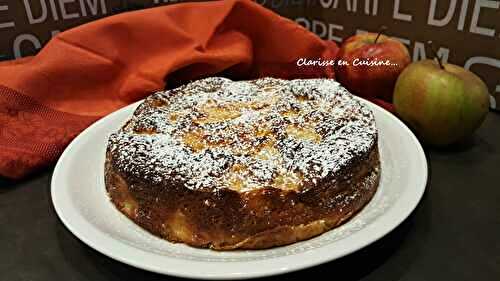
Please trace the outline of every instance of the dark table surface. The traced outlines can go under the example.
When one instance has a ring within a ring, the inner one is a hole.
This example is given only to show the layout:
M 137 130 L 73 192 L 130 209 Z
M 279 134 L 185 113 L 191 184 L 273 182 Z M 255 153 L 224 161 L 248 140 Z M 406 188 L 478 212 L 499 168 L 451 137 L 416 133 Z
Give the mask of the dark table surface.
M 446 281 L 475 280 L 500 280 L 500 114 L 491 113 L 474 138 L 462 145 L 446 150 L 426 149 L 430 172 L 430 177 L 424 197 L 417 208 L 407 220 L 384 238 L 358 252 L 338 260 L 315 267 L 275 278 L 281 280 L 304 278 L 317 274 L 329 279 L 346 280 L 413 280 L 417 281 L 430 280 Z M 69 232 L 59 220 L 51 204 L 50 183 L 53 167 L 18 183 L 0 179 L 0 281 L 90 280 L 94 281 L 107 280 L 169 280 L 175 278 L 142 271 L 113 260 L 88 247 Z

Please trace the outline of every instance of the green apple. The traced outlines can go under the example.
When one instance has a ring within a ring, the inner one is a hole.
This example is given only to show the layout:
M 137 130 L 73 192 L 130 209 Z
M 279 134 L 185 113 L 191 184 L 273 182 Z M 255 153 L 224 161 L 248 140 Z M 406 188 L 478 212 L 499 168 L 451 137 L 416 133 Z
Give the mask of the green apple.
M 433 60 L 426 60 L 413 63 L 404 70 L 396 82 L 394 100 L 395 109 L 399 117 L 408 123 L 424 143 L 436 146 L 445 146 L 459 141 L 470 136 L 483 122 L 489 110 L 489 95 L 487 86 L 477 75 L 461 67 L 450 64 L 443 64 L 439 61 Z

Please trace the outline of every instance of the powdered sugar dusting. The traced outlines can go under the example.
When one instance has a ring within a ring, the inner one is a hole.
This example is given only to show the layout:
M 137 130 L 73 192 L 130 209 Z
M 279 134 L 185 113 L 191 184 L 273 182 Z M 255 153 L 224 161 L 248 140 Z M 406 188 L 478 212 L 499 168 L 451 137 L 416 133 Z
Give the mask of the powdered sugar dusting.
M 304 191 L 308 187 L 326 177 L 335 176 L 355 158 L 365 155 L 373 146 L 378 138 L 373 113 L 358 101 L 335 81 L 326 79 L 293 80 L 289 81 L 270 78 L 235 82 L 225 78 L 214 77 L 196 81 L 176 89 L 153 94 L 138 108 L 129 122 L 120 130 L 110 136 L 108 147 L 116 167 L 127 174 L 156 183 L 173 180 L 182 183 L 188 188 L 197 190 L 227 188 L 243 191 L 266 187 Z

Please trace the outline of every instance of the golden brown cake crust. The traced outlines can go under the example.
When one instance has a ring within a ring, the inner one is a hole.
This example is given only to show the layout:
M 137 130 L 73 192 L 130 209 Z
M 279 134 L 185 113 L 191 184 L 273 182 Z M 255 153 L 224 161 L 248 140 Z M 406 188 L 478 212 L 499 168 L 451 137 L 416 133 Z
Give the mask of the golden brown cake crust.
M 236 104 L 232 99 L 229 107 L 225 103 L 223 114 L 211 115 L 212 111 L 203 106 L 194 126 L 182 124 L 189 129 L 178 135 L 188 156 L 201 157 L 208 153 L 212 164 L 228 160 L 214 157 L 214 152 L 222 148 L 236 153 L 222 168 L 195 166 L 183 159 L 175 159 L 176 151 L 168 155 L 172 158 L 159 163 L 157 158 L 165 134 L 176 135 L 177 132 L 163 122 L 180 122 L 171 119 L 172 113 L 167 108 L 174 106 L 176 113 L 183 111 L 173 105 L 176 98 L 193 92 L 210 93 L 236 82 L 221 78 L 211 78 L 168 93 L 159 93 L 150 97 L 136 111 L 133 118 L 117 133 L 110 137 L 106 156 L 105 173 L 106 188 L 113 203 L 124 214 L 149 232 L 173 242 L 181 242 L 198 247 L 207 247 L 219 250 L 244 249 L 259 249 L 289 244 L 316 236 L 345 222 L 367 204 L 374 194 L 379 182 L 380 166 L 375 123 L 372 113 L 331 80 L 301 80 L 287 81 L 275 79 L 264 79 L 248 82 L 260 89 L 276 88 L 284 92 L 295 87 L 294 95 L 317 91 L 326 92 L 307 99 L 331 102 L 342 109 L 332 114 L 316 115 L 312 132 L 301 130 L 289 131 L 290 125 L 299 120 L 302 128 L 312 121 L 294 113 L 328 109 L 316 109 L 320 105 L 301 101 L 293 111 L 294 117 L 290 118 L 287 110 L 277 115 L 278 124 L 257 141 L 271 144 L 270 148 L 252 143 L 251 149 L 237 150 L 245 144 L 201 142 L 197 138 L 205 139 L 203 135 L 197 135 L 193 142 L 189 132 L 212 129 L 210 122 L 231 122 L 241 116 L 228 109 Z M 243 104 L 236 96 L 238 114 L 243 107 L 267 116 L 276 116 L 269 105 Z M 249 165 L 256 162 L 265 164 L 272 174 L 246 172 Z M 201 179 L 193 174 L 193 168 L 204 175 Z M 238 135 L 236 141 L 243 138 L 248 142 L 251 137 Z M 293 149 L 288 148 L 290 138 L 294 138 Z M 166 121 L 156 117 L 159 112 Z M 264 124 L 261 119 L 254 124 Z M 268 153 L 262 158 L 264 148 Z M 199 182 L 208 179 L 208 183 Z

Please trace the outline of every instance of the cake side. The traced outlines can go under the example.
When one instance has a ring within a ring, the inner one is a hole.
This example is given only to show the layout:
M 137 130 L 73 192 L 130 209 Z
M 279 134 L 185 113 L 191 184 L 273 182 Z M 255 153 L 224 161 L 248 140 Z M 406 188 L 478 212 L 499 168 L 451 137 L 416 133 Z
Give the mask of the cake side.
M 304 193 L 264 188 L 241 193 L 228 189 L 215 192 L 194 191 L 177 186 L 151 186 L 127 177 L 114 169 L 110 157 L 106 161 L 105 176 L 107 189 L 112 201 L 118 209 L 137 224 L 153 234 L 174 242 L 181 242 L 198 247 L 206 247 L 218 250 L 243 249 L 260 249 L 289 244 L 319 235 L 347 221 L 368 203 L 376 191 L 379 182 L 380 168 L 378 149 L 374 147 L 367 159 L 361 159 L 350 172 L 339 178 L 326 180 Z

